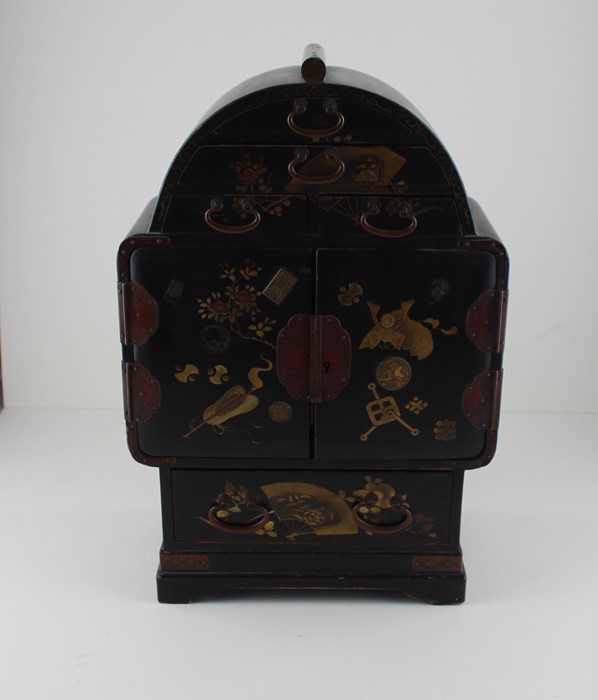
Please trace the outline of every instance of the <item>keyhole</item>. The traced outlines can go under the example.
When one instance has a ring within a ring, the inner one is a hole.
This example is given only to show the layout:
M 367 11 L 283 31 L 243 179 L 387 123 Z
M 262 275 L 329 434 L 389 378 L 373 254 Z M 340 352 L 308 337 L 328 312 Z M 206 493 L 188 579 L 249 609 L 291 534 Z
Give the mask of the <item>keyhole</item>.
M 331 363 L 327 361 L 323 363 L 323 366 L 325 373 L 328 373 L 331 367 Z

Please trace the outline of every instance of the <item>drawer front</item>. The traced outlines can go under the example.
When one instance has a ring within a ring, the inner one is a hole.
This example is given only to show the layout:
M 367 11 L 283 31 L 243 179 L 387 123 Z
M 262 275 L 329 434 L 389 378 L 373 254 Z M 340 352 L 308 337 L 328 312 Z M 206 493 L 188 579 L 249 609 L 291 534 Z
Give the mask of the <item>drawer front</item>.
M 396 240 L 407 237 L 454 237 L 463 234 L 455 201 L 451 198 L 394 196 L 396 197 L 372 195 L 368 197 L 362 197 L 346 195 L 323 195 L 318 198 L 318 233 L 338 237 L 338 241 L 348 245 L 366 241 L 374 244 L 377 239 Z
M 307 212 L 306 197 L 302 195 L 289 195 L 284 193 L 279 195 L 274 194 L 264 195 L 243 194 L 235 195 L 228 194 L 220 195 L 175 195 L 170 201 L 163 228 L 164 233 L 213 233 L 249 235 L 262 234 L 302 234 L 306 232 L 307 224 Z
M 346 547 L 353 551 L 442 546 L 451 540 L 450 518 L 454 475 L 450 472 L 391 472 L 379 473 L 303 471 L 262 472 L 173 469 L 168 472 L 171 481 L 174 534 L 174 543 L 208 547 L 212 545 L 251 546 L 252 550 L 300 549 L 317 545 L 318 549 Z
M 349 194 L 389 193 L 430 194 L 451 194 L 452 190 L 445 172 L 429 150 L 424 147 L 406 147 L 379 145 L 298 146 L 292 145 L 223 145 L 219 146 L 201 146 L 192 154 L 178 181 L 178 185 L 194 191 L 225 192 L 259 195 L 284 192 L 290 194 L 333 192 Z
M 283 100 L 271 101 L 247 111 L 220 124 L 209 137 L 212 142 L 267 143 L 282 143 L 292 141 L 299 144 L 320 141 L 335 143 L 349 143 L 353 141 L 393 142 L 400 138 L 405 139 L 414 138 L 413 130 L 386 111 L 375 109 L 374 105 L 365 104 L 369 100 L 375 103 L 380 101 L 373 95 L 360 94 L 361 104 L 348 102 L 340 98 L 314 98 L 290 97 Z

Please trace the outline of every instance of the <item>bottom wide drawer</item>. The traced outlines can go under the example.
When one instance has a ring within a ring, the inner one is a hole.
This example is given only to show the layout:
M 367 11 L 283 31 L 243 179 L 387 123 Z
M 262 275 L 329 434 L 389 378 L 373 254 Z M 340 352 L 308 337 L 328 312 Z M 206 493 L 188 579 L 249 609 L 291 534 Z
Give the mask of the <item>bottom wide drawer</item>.
M 458 524 L 460 507 L 461 477 L 450 471 L 369 472 L 341 471 L 260 472 L 181 469 L 167 469 L 162 474 L 165 505 L 164 522 L 164 550 L 282 552 L 297 553 L 306 549 L 314 551 L 412 551 L 458 544 Z

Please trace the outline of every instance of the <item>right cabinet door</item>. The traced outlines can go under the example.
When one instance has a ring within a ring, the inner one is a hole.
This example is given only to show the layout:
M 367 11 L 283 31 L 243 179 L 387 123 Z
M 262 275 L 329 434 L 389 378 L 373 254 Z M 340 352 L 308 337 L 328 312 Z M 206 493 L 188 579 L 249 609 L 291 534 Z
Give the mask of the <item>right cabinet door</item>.
M 317 255 L 316 314 L 336 316 L 351 338 L 351 379 L 335 400 L 316 404 L 315 416 L 315 457 L 325 459 L 459 460 L 474 459 L 484 451 L 487 432 L 472 424 L 462 410 L 463 393 L 476 377 L 490 369 L 492 354 L 478 349 L 466 333 L 466 320 L 469 311 L 481 294 L 496 287 L 496 262 L 493 255 L 484 251 L 433 249 L 319 249 Z

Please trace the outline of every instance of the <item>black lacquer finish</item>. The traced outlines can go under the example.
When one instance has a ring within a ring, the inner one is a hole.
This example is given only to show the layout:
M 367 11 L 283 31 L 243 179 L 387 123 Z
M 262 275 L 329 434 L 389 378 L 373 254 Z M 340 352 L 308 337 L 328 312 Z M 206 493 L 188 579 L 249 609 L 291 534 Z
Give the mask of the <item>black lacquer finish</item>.
M 172 163 L 161 191 L 120 246 L 118 261 L 125 412 L 129 447 L 135 460 L 160 467 L 164 537 L 158 579 L 159 600 L 181 603 L 225 590 L 305 588 L 394 592 L 439 603 L 462 602 L 466 585 L 459 540 L 463 471 L 489 463 L 496 446 L 501 391 L 508 266 L 506 251 L 477 204 L 467 197 L 453 162 L 421 115 L 399 94 L 369 76 L 324 65 L 321 47 L 310 46 L 303 69 L 280 69 L 248 81 L 222 99 L 195 129 Z

